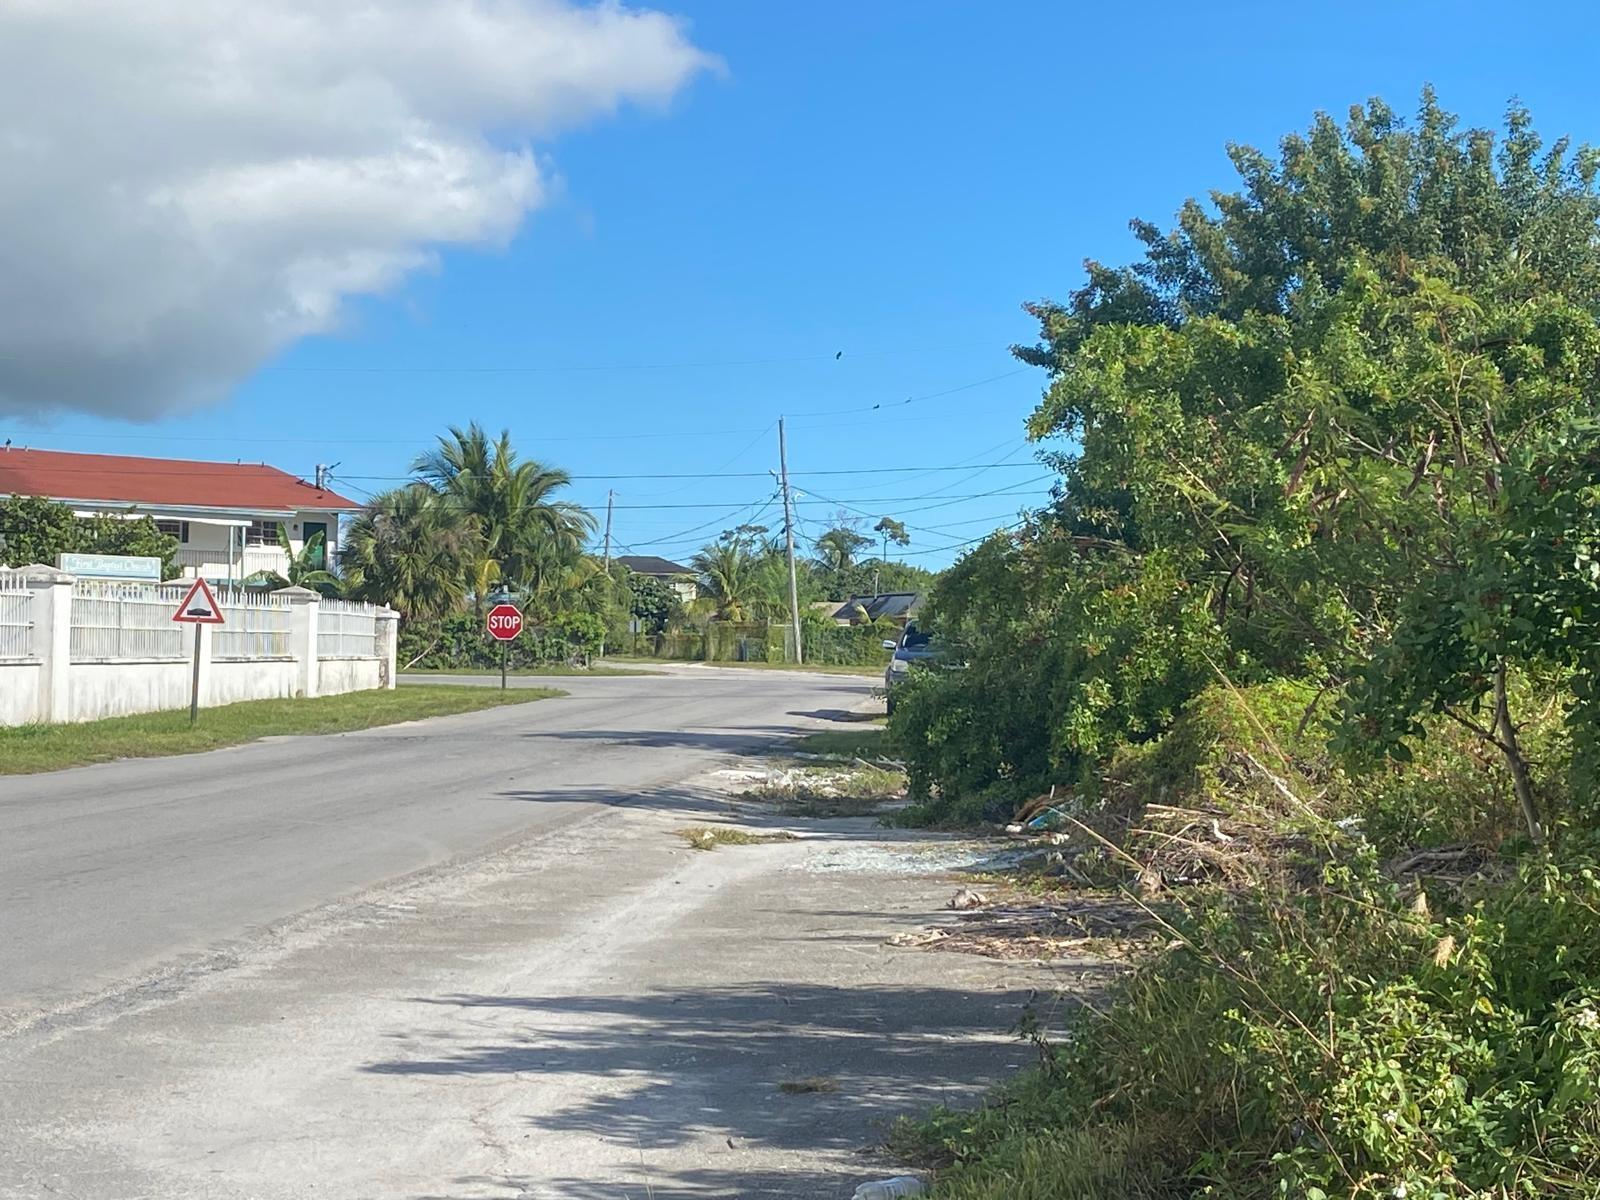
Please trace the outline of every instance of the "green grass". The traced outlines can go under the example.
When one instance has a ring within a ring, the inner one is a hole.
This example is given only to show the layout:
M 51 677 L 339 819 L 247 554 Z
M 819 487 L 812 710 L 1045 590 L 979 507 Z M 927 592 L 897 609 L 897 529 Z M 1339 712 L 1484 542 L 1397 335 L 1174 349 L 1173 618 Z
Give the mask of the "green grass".
M 158 757 L 194 753 L 241 744 L 267 736 L 340 733 L 395 723 L 528 702 L 563 695 L 559 690 L 522 688 L 506 692 L 474 686 L 415 685 L 395 690 L 373 690 L 323 698 L 250 701 L 200 710 L 198 725 L 191 728 L 186 710 L 134 715 L 83 723 L 0 728 L 0 775 L 36 773 L 126 758 Z
M 870 760 L 883 756 L 894 757 L 893 746 L 881 719 L 874 719 L 857 728 L 841 730 L 828 730 L 808 735 L 798 740 L 792 747 L 795 752 L 848 759 L 859 758 Z
M 674 832 L 692 848 L 702 850 L 712 850 L 722 845 L 753 845 L 797 840 L 795 835 L 789 832 L 757 833 L 738 828 L 708 827 L 683 828 Z
M 663 672 L 631 667 L 624 667 L 605 665 L 586 668 L 572 666 L 565 663 L 553 663 L 530 667 L 511 669 L 506 673 L 512 677 L 573 677 L 596 676 L 661 676 Z M 413 667 L 401 670 L 401 675 L 472 676 L 499 676 L 499 668 L 433 668 Z

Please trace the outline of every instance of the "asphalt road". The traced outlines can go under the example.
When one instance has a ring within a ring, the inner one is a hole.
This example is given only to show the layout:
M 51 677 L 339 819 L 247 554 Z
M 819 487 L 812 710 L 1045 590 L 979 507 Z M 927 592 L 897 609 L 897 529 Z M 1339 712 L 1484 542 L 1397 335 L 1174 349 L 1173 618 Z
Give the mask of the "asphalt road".
M 866 699 L 872 681 L 853 677 L 686 669 L 664 676 L 513 680 L 522 686 L 557 685 L 571 694 L 561 699 L 338 736 L 281 738 L 197 756 L 119 762 L 36 776 L 0 777 L 0 1035 L 45 1026 L 137 988 L 171 986 L 261 928 L 353 892 L 569 823 L 653 787 L 684 778 L 725 753 L 759 749 Z M 472 676 L 458 681 L 495 685 L 498 680 Z
M 572 697 L 338 737 L 288 739 L 183 759 L 140 760 L 0 783 L 0 1200 L 69 1196 L 164 1200 L 612 1200 L 835 1200 L 898 1169 L 880 1143 L 891 1122 L 939 1103 L 965 1105 L 1033 1056 L 1009 1031 L 1026 1013 L 1048 1020 L 1062 990 L 1099 986 L 1096 963 L 1033 964 L 899 947 L 895 934 L 950 922 L 951 871 L 980 860 L 987 847 L 856 819 L 795 820 L 734 799 L 773 742 L 861 704 L 870 679 L 687 669 L 667 677 L 563 679 Z M 708 821 L 795 832 L 798 839 L 696 851 L 678 833 Z

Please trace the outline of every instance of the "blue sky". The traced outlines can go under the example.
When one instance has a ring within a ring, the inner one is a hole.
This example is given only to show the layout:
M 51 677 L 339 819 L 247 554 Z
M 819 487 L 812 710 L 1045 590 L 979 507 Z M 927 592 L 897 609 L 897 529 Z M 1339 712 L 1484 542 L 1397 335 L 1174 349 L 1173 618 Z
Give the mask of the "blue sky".
M 1043 377 L 1018 368 L 1007 347 L 1034 334 L 1019 304 L 1075 288 L 1082 258 L 1127 259 L 1130 216 L 1166 222 L 1184 198 L 1231 182 L 1223 145 L 1232 139 L 1268 146 L 1312 117 L 1379 94 L 1406 112 L 1427 80 L 1469 124 L 1496 123 L 1513 94 L 1529 103 L 1541 132 L 1600 140 L 1588 7 L 1463 4 L 1105 5 L 821 2 L 804 5 L 688 1 L 663 7 L 688 19 L 693 42 L 724 60 L 661 109 L 626 109 L 537 146 L 561 184 L 504 251 L 454 250 L 383 298 L 354 304 L 340 334 L 304 341 L 247 379 L 222 406 L 144 426 L 81 415 L 4 428 L 18 443 L 72 449 L 270 462 L 306 476 L 322 461 L 358 496 L 399 482 L 411 457 L 450 422 L 510 428 L 520 450 L 571 470 L 577 499 L 599 509 L 616 488 L 616 546 L 679 557 L 752 512 L 776 525 L 768 470 L 777 466 L 775 418 L 789 414 L 790 464 L 803 497 L 803 530 L 819 532 L 839 501 L 915 524 L 912 560 L 936 567 L 1049 487 L 1021 435 Z M 889 467 L 942 468 L 970 467 L 921 475 L 812 474 Z M 653 479 L 641 476 L 695 472 L 750 473 L 741 478 Z

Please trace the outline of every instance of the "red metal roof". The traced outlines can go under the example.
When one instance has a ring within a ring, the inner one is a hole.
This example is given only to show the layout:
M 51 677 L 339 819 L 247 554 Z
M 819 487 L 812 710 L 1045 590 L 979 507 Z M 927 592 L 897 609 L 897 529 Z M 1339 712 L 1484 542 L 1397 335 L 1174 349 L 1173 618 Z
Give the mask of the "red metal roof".
M 358 509 L 360 504 L 265 464 L 221 463 L 9 448 L 0 450 L 0 495 L 38 496 L 61 500 L 161 506 L 210 507 L 235 510 Z

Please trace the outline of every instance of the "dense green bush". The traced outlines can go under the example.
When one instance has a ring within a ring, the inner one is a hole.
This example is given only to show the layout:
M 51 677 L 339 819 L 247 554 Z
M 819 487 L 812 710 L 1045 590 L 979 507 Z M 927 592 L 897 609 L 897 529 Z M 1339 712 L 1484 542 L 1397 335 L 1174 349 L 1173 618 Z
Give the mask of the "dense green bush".
M 1113 1194 L 1124 1197 L 1324 1198 L 1594 1196 L 1600 1149 L 1600 879 L 1594 854 L 1572 848 L 1560 862 L 1530 861 L 1512 884 L 1437 918 L 1399 892 L 1357 845 L 1345 842 L 1345 864 L 1327 866 L 1326 887 L 1294 894 L 1223 898 L 1171 927 L 1177 950 L 1137 974 L 1104 1013 L 1084 1012 L 1042 1068 L 1020 1079 L 980 1113 L 938 1112 L 919 1137 L 954 1164 L 934 1192 L 943 1200 L 1072 1200 Z
M 858 625 L 843 626 L 809 612 L 802 614 L 802 631 L 805 660 L 810 663 L 825 665 L 882 666 L 887 664 L 890 655 L 881 643 L 898 637 L 901 630 L 892 622 L 884 620 Z
M 408 666 L 424 669 L 499 669 L 503 652 L 511 669 L 561 662 L 597 646 L 604 624 L 590 614 L 576 614 L 559 620 L 556 630 L 525 628 L 516 640 L 504 644 L 487 637 L 482 616 L 467 611 L 440 620 L 408 622 L 400 633 L 397 656 L 402 669 Z

